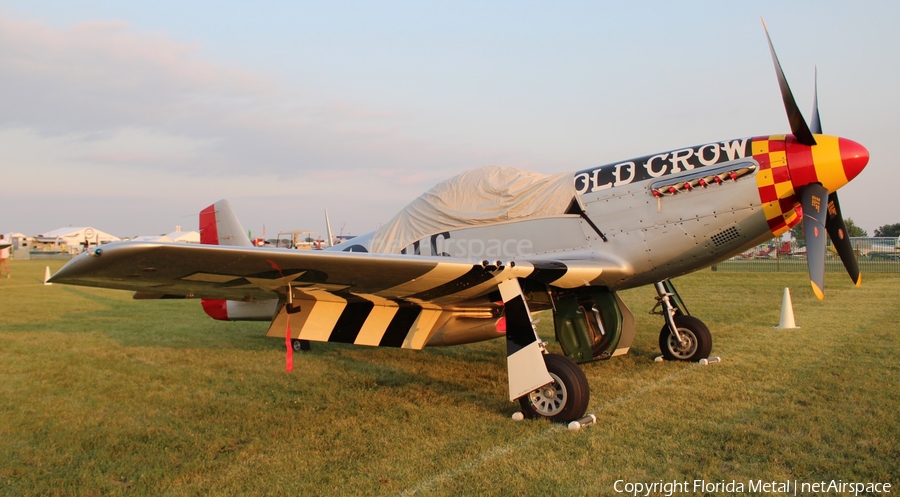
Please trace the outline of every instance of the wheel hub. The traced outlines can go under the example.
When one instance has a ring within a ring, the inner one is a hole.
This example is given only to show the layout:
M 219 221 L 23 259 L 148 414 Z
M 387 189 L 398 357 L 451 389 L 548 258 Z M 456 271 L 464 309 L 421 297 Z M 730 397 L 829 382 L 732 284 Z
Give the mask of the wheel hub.
M 680 357 L 690 357 L 695 351 L 697 346 L 695 336 L 688 330 L 680 327 L 678 330 L 682 340 L 678 340 L 675 336 L 670 336 L 669 345 L 670 343 L 670 349 L 675 356 Z
M 528 394 L 528 398 L 529 402 L 538 414 L 544 417 L 551 417 L 559 413 L 565 407 L 567 399 L 567 392 L 563 383 L 559 377 L 553 373 L 550 373 L 553 382 Z

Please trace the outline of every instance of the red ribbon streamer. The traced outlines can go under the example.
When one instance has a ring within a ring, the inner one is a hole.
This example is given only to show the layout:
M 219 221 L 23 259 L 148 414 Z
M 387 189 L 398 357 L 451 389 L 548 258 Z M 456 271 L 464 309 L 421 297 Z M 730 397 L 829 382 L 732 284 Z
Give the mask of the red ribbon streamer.
M 286 371 L 291 372 L 293 368 L 293 359 L 292 354 L 293 350 L 291 340 L 290 316 L 286 312 L 286 318 L 287 322 L 286 329 L 285 341 L 286 347 Z

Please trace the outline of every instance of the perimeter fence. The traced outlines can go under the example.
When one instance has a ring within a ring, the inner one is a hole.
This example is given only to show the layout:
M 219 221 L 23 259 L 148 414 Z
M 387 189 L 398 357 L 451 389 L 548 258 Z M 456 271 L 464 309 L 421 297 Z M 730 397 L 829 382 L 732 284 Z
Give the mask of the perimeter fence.
M 806 247 L 794 241 L 774 241 L 761 245 L 712 267 L 716 271 L 755 272 L 807 272 Z M 851 237 L 851 242 L 861 273 L 900 273 L 900 238 Z M 828 239 L 825 264 L 825 272 L 846 272 L 833 244 Z

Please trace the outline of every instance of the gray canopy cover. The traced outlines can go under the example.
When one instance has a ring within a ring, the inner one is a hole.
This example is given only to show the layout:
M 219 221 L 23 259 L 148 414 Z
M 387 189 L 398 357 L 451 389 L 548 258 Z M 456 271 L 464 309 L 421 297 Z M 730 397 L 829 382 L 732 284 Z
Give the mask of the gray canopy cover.
M 572 172 L 549 175 L 502 166 L 485 166 L 480 168 L 467 171 L 438 184 L 409 204 L 389 222 L 381 227 L 374 235 L 369 251 L 379 253 L 397 253 L 417 241 L 445 231 L 530 217 L 563 215 L 576 195 Z

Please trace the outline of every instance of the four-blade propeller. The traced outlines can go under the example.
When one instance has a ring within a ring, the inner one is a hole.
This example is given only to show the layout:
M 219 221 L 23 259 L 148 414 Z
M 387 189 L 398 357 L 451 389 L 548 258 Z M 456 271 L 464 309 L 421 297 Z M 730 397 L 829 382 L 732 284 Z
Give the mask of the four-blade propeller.
M 806 241 L 807 259 L 812 289 L 819 299 L 823 299 L 825 260 L 827 245 L 825 234 L 827 232 L 839 256 L 851 278 L 858 287 L 862 283 L 858 265 L 841 212 L 836 191 L 830 193 L 820 182 L 812 182 L 801 186 L 797 192 L 800 196 L 803 215 L 803 228 Z M 797 143 L 810 147 L 818 145 L 814 135 L 822 135 L 817 99 L 817 80 L 814 101 L 814 105 L 811 124 L 807 125 L 795 101 L 776 54 L 767 29 L 763 21 L 783 100 L 793 136 Z M 865 161 L 869 158 L 866 152 Z

